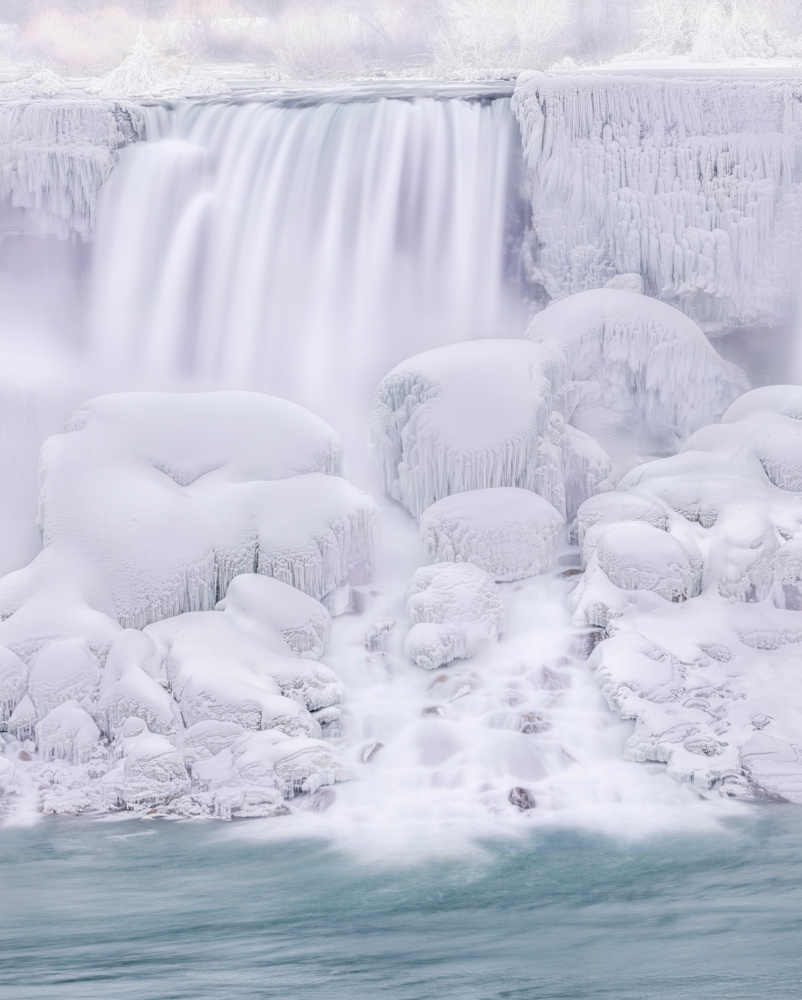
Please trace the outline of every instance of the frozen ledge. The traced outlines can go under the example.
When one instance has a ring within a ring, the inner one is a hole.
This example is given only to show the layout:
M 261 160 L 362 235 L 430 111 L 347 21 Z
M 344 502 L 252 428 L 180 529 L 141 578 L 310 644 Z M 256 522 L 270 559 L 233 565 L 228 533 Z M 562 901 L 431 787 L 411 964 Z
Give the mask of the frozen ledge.
M 0 99 L 0 231 L 66 238 L 73 236 L 88 238 L 93 231 L 100 193 L 121 148 L 145 137 L 145 109 L 136 103 L 99 99 Z

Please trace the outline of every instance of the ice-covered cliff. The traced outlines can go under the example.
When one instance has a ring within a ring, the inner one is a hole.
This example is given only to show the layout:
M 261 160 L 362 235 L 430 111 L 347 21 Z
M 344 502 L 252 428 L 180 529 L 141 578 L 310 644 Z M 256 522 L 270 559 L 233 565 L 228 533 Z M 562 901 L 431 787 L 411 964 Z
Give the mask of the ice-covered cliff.
M 553 297 L 602 286 L 618 273 L 641 273 L 647 292 L 681 308 L 698 321 L 732 323 L 771 322 L 787 316 L 802 244 L 802 89 L 796 80 L 775 75 L 648 76 L 602 73 L 569 76 L 531 73 L 520 76 L 512 103 L 521 127 L 532 187 L 534 225 L 538 246 L 535 276 Z
M 145 112 L 142 106 L 107 99 L 25 99 L 0 100 L 0 231 L 66 238 L 74 234 L 86 239 L 93 231 L 100 192 L 114 164 L 117 149 L 145 137 Z

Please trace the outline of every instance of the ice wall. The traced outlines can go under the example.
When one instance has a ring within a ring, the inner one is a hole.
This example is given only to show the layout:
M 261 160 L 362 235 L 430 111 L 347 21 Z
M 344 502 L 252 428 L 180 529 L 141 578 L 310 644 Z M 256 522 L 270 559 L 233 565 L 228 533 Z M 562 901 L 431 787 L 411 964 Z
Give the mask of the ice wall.
M 760 76 L 636 77 L 609 73 L 575 76 L 526 73 L 519 78 L 512 104 L 522 130 L 526 162 L 531 176 L 534 225 L 539 246 L 534 275 L 553 297 L 602 286 L 618 273 L 641 273 L 648 293 L 676 305 L 698 321 L 730 324 L 774 321 L 787 317 L 799 258 L 802 215 L 802 91 L 794 79 Z
M 62 99 L 0 100 L 0 231 L 66 238 L 74 234 L 87 238 L 94 228 L 100 192 L 114 165 L 117 150 L 145 136 L 144 111 L 140 106 L 113 101 Z

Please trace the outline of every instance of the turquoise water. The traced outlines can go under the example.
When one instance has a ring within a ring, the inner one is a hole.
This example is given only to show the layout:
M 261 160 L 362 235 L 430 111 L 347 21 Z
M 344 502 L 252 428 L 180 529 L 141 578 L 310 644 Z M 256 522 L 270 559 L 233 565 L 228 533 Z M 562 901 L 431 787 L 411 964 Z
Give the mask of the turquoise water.
M 246 826 L 61 820 L 0 832 L 0 977 L 2 996 L 19 1000 L 128 1000 L 203 1000 L 235 998 L 390 1000 L 612 998 L 616 1000 L 741 1000 L 798 998 L 802 993 L 802 809 L 769 806 L 715 834 L 624 844 L 573 833 L 549 833 L 518 845 L 487 845 L 479 856 L 413 865 L 367 865 L 316 842 L 277 843 L 252 840 Z

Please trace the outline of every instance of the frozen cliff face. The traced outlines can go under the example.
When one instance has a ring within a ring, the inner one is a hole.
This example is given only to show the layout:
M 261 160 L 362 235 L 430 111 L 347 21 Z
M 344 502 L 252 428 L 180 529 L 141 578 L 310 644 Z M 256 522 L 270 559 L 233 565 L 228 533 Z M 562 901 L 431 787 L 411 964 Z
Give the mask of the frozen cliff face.
M 535 231 L 540 245 L 536 277 L 554 297 L 605 285 L 615 274 L 641 274 L 647 292 L 673 303 L 698 320 L 732 323 L 768 322 L 787 317 L 799 260 L 802 210 L 802 107 L 798 86 L 792 79 L 747 78 L 742 76 L 641 78 L 604 73 L 573 76 L 526 73 L 519 77 L 512 105 L 520 123 L 531 181 Z
M 691 437 L 676 456 L 641 465 L 624 477 L 616 492 L 590 500 L 578 514 L 587 569 L 572 599 L 576 622 L 605 627 L 609 636 L 590 657 L 611 707 L 636 723 L 628 751 L 633 760 L 664 760 L 677 777 L 708 787 L 718 783 L 725 794 L 755 793 L 802 803 L 802 693 L 798 681 L 802 635 L 802 388 L 777 385 L 745 394 L 728 409 L 721 423 L 704 427 Z
M 566 360 L 563 413 L 572 425 L 598 438 L 609 450 L 634 445 L 647 453 L 674 449 L 700 426 L 719 418 L 730 403 L 748 387 L 741 371 L 718 356 L 699 327 L 677 309 L 630 290 L 607 288 L 575 294 L 548 307 L 534 318 L 526 332 L 527 338 L 561 353 Z
M 258 394 L 229 392 L 206 394 L 126 394 L 97 398 L 76 413 L 64 434 L 48 440 L 42 451 L 40 513 L 44 548 L 31 565 L 0 580 L 3 612 L 0 632 L 0 724 L 34 769 L 48 761 L 46 812 L 78 812 L 107 808 L 169 808 L 176 815 L 272 815 L 285 810 L 280 798 L 310 791 L 347 774 L 335 751 L 320 741 L 321 723 L 314 713 L 334 709 L 343 689 L 334 671 L 317 661 L 329 636 L 331 615 L 318 600 L 349 581 L 365 582 L 371 573 L 377 528 L 377 506 L 342 478 L 343 448 L 332 428 L 296 405 Z M 236 761 L 248 731 L 273 730 L 276 740 L 246 745 L 250 771 L 261 761 L 259 782 Z
M 74 235 L 87 238 L 94 228 L 100 192 L 114 165 L 117 150 L 145 137 L 145 111 L 137 105 L 104 100 L 54 99 L 0 100 L 0 230 L 65 239 Z
M 546 347 L 516 340 L 486 340 L 447 346 L 416 356 L 400 364 L 383 379 L 375 392 L 370 428 L 372 453 L 383 472 L 386 491 L 418 518 L 432 504 L 451 494 L 497 487 L 516 487 L 535 491 L 562 513 L 572 517 L 576 508 L 610 472 L 609 459 L 603 449 L 578 430 L 566 426 L 556 394 L 563 381 L 563 357 Z

